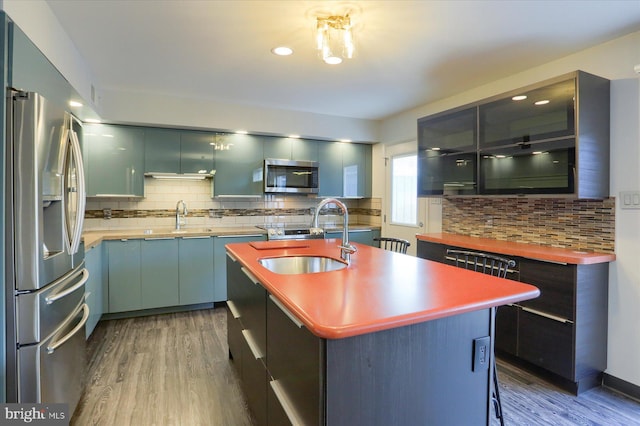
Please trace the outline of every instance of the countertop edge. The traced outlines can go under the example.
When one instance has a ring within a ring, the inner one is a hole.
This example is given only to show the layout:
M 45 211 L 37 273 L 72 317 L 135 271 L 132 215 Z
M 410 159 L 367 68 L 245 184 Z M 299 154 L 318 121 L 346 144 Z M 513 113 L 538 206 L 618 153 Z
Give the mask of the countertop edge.
M 487 251 L 505 255 L 517 256 L 537 260 L 551 262 L 573 264 L 591 264 L 606 263 L 615 261 L 617 255 L 610 253 L 588 252 L 584 252 L 568 249 L 551 247 L 532 244 L 489 239 L 485 238 L 445 233 L 430 233 L 428 234 L 416 234 L 417 240 L 425 241 L 456 246 L 470 249 Z

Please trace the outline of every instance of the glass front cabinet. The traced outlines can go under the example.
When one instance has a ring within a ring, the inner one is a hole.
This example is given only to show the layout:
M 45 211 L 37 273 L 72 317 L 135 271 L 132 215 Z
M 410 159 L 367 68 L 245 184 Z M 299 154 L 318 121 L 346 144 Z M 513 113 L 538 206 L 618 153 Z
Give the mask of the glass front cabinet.
M 563 194 L 580 198 L 604 198 L 608 196 L 609 180 L 609 80 L 579 71 L 504 94 L 461 108 L 418 119 L 419 173 L 419 196 L 443 195 L 502 195 Z

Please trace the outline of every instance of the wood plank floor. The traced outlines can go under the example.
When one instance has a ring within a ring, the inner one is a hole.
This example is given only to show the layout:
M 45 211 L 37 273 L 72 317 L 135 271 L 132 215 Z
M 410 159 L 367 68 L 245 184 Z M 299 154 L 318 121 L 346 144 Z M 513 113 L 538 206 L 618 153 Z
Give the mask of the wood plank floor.
M 119 426 L 174 425 L 239 426 L 252 424 L 235 372 L 229 362 L 226 338 L 226 314 L 223 308 L 100 322 L 90 340 L 88 349 L 90 357 L 89 382 L 70 425 L 90 425 Z M 508 363 L 498 361 L 498 367 L 502 401 L 506 425 L 584 425 L 621 426 L 640 425 L 640 403 L 603 388 L 592 390 L 577 398 Z M 492 425 L 498 425 L 492 414 Z

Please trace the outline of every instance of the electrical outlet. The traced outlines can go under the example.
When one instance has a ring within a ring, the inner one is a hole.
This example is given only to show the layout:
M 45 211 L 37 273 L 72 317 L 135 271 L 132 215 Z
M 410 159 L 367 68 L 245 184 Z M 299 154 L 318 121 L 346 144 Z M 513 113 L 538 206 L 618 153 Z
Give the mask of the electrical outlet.
M 489 336 L 474 339 L 473 344 L 473 361 L 472 370 L 473 372 L 484 371 L 488 369 L 491 356 L 490 349 L 490 345 L 491 341 Z
M 103 211 L 103 219 L 107 219 L 107 220 L 112 218 L 112 212 L 111 208 L 104 208 Z

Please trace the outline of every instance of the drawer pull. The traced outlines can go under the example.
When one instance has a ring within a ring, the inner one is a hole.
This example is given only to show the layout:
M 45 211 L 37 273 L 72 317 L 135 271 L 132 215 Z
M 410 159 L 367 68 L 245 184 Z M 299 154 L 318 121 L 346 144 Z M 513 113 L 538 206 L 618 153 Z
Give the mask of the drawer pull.
M 234 319 L 237 319 L 241 317 L 240 312 L 239 314 L 238 310 L 233 301 L 229 300 L 226 302 L 228 307 L 231 312 Z
M 249 330 L 244 329 L 246 330 L 242 330 L 242 334 L 253 355 L 256 360 L 264 357 L 264 355 L 251 335 L 249 331 Z
M 255 284 L 259 284 L 259 280 L 250 272 L 245 268 L 243 267 L 241 267 L 242 272 Z
M 277 380 L 270 381 L 270 385 L 276 397 L 286 414 L 289 420 L 293 426 L 304 426 L 304 422 L 300 420 L 300 418 L 291 401 L 287 396 L 286 393 Z
M 165 240 L 175 240 L 175 237 L 154 237 L 150 238 L 144 238 L 145 241 Z
M 218 238 L 237 238 L 256 237 L 264 237 L 264 234 L 243 234 L 239 235 L 222 235 L 216 237 Z
M 233 262 L 237 262 L 237 260 L 233 255 L 228 252 L 226 252 L 226 254 Z
M 555 321 L 568 324 L 572 324 L 574 322 L 570 320 L 562 317 L 561 317 L 550 314 L 533 309 L 527 307 L 521 306 L 521 309 L 526 312 L 528 312 L 532 314 L 544 317 Z
M 301 328 L 305 325 L 292 313 L 276 298 L 272 295 L 270 293 L 269 297 L 276 306 L 295 324 L 298 328 Z
M 181 238 L 184 240 L 193 239 L 208 239 L 212 237 L 208 236 L 185 236 Z

